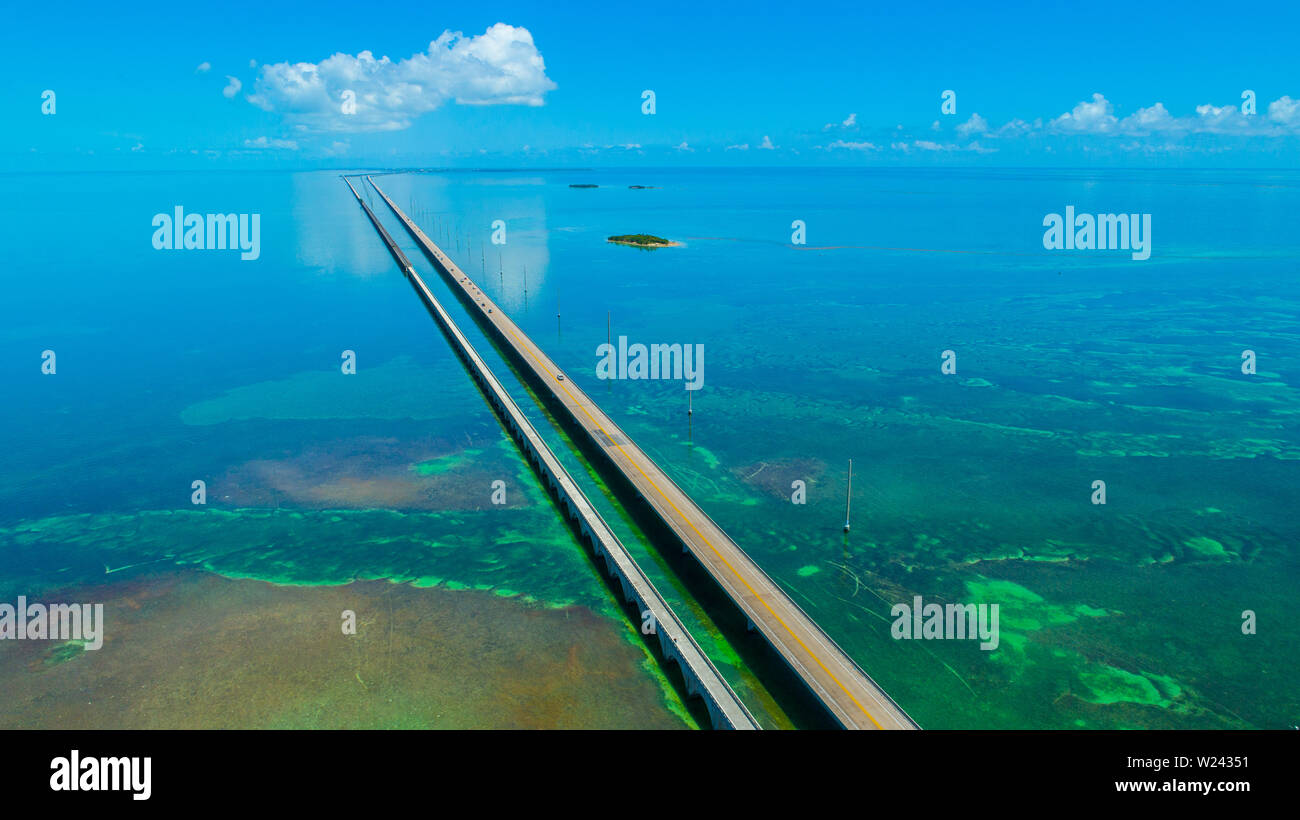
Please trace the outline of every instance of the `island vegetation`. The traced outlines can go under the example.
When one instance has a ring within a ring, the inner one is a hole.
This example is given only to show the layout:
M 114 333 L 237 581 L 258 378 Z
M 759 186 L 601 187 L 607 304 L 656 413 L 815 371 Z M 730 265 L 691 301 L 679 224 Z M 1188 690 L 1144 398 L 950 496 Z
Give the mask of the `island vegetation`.
M 607 242 L 645 248 L 667 247 L 680 246 L 681 243 L 656 236 L 647 234 L 634 234 L 630 235 L 623 235 L 609 236 Z

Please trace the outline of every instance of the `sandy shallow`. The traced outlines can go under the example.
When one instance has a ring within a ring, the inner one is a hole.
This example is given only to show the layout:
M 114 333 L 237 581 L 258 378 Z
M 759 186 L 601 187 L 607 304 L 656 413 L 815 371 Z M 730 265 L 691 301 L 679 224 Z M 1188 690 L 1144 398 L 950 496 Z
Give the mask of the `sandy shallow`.
M 56 641 L 2 641 L 0 647 L 0 728 L 681 728 L 686 725 L 668 706 L 663 688 L 648 667 L 645 653 L 622 633 L 626 627 L 582 607 L 548 608 L 480 591 L 419 588 L 382 581 L 361 581 L 342 586 L 280 586 L 254 580 L 234 580 L 203 571 L 171 571 L 43 596 L 50 601 L 104 603 L 106 641 L 99 651 L 84 651 Z M 342 611 L 356 612 L 357 635 L 342 634 Z

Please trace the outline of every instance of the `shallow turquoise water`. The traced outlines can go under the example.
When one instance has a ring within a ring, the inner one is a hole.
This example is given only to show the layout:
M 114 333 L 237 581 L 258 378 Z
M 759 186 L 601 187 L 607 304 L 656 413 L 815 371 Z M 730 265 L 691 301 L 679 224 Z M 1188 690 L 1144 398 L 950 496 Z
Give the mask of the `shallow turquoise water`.
M 1300 176 L 1270 172 L 603 171 L 383 175 L 376 181 L 461 263 L 559 363 L 925 727 L 1281 727 L 1297 718 L 1295 639 L 1297 461 L 1297 247 L 1288 223 L 1300 196 Z M 506 589 L 552 602 L 599 602 L 604 594 L 554 515 L 539 501 L 486 514 L 488 483 L 498 475 L 526 498 L 532 481 L 336 174 L 12 176 L 26 198 L 3 205 L 7 244 L 17 249 L 0 312 L 0 379 L 6 395 L 0 426 L 0 580 L 61 585 L 71 572 L 158 558 L 157 538 L 92 539 L 93 527 L 128 527 L 137 510 L 193 512 L 190 481 L 210 476 L 210 509 L 271 510 L 287 544 L 332 538 L 337 557 L 259 549 L 259 536 L 223 527 L 233 553 L 214 569 L 286 575 L 285 561 L 315 577 L 441 577 L 482 584 L 491 565 Z M 596 380 L 596 347 L 606 340 L 606 317 L 630 341 L 704 344 L 705 378 L 689 428 L 681 383 Z M 149 217 L 180 202 L 189 210 L 262 213 L 262 257 L 253 263 L 223 252 L 152 250 Z M 1153 257 L 1043 251 L 1041 218 L 1072 204 L 1080 211 L 1152 213 Z M 1002 644 L 991 653 L 963 641 L 894 641 L 889 607 L 917 595 L 931 601 L 999 604 Z M 606 244 L 605 236 L 639 231 L 671 237 L 685 246 L 648 252 Z M 847 459 L 854 459 L 853 533 L 842 534 Z M 383 533 L 403 546 L 346 550 L 362 533 Z M 429 269 L 404 233 L 380 213 L 421 271 Z M 501 374 L 506 367 L 466 320 L 461 323 Z M 40 351 L 57 350 L 59 374 L 40 375 Z M 338 374 L 341 350 L 357 351 L 358 375 Z M 201 542 L 161 551 L 212 561 Z M 1241 350 L 1256 350 L 1259 373 L 1240 373 Z M 807 247 L 790 246 L 794 219 L 807 223 Z M 957 374 L 940 374 L 941 351 L 957 351 Z M 1242 611 L 1258 614 L 1258 635 L 1241 634 Z M 475 563 L 474 538 L 483 539 L 495 564 Z M 1096 479 L 1107 482 L 1107 505 L 1089 503 Z M 362 497 L 373 512 L 327 512 Z M 31 552 L 31 527 L 58 535 Z M 793 481 L 806 482 L 807 504 L 790 503 Z M 506 223 L 506 244 L 489 244 L 495 219 Z M 441 567 L 418 545 L 443 544 Z M 445 457 L 447 469 L 407 469 Z

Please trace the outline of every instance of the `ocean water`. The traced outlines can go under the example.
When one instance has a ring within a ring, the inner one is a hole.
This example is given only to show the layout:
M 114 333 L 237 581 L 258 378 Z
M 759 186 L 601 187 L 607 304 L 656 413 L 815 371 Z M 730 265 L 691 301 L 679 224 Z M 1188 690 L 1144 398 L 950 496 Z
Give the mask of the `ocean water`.
M 402 173 L 374 179 L 925 728 L 1287 727 L 1299 719 L 1293 606 L 1300 580 L 1296 554 L 1300 393 L 1298 246 L 1289 222 L 1300 199 L 1300 176 L 1282 172 L 1179 171 L 630 170 Z M 603 724 L 696 723 L 464 373 L 335 172 L 299 174 L 11 175 L 2 237 L 13 251 L 0 312 L 0 448 L 0 600 L 130 579 L 173 567 L 300 588 L 381 578 L 433 591 L 494 595 L 521 608 L 594 612 L 582 622 L 637 655 L 623 701 L 604 704 Z M 741 639 L 715 624 L 711 614 L 530 400 L 523 405 L 760 719 L 768 726 L 805 725 Z M 261 213 L 261 258 L 242 263 L 234 251 L 154 251 L 150 218 L 179 204 L 188 211 Z M 690 405 L 681 381 L 598 381 L 596 349 L 608 335 L 635 342 L 704 345 L 704 385 Z M 1138 262 L 1122 251 L 1045 251 L 1042 219 L 1069 206 L 1081 213 L 1151 213 L 1152 258 Z M 893 605 L 923 601 L 999 606 L 999 647 L 985 652 L 972 640 L 895 640 Z M 649 251 L 607 244 L 609 234 L 665 235 L 683 246 Z M 501 376 L 510 369 L 450 298 L 443 301 Z M 377 212 L 423 273 L 431 269 L 377 199 Z M 852 533 L 842 533 L 848 458 L 854 460 Z M 208 481 L 208 505 L 190 504 L 192 480 Z M 41 375 L 41 351 L 57 352 L 57 374 Z M 507 505 L 490 504 L 492 481 L 506 481 Z M 342 350 L 357 355 L 357 375 L 339 373 Z M 1257 373 L 1242 374 L 1242 350 L 1256 353 Z M 940 372 L 943 351 L 956 353 L 956 374 Z M 806 224 L 806 245 L 792 244 L 793 221 Z M 791 503 L 794 481 L 806 483 L 806 504 Z M 1091 503 L 1097 480 L 1106 482 L 1106 504 Z
M 7 692 L 0 726 L 298 726 L 677 727 L 698 725 L 698 709 L 685 705 L 431 323 L 336 175 L 15 176 L 32 198 L 4 216 L 12 249 L 1 328 L 4 466 L 0 467 L 0 598 L 105 603 L 105 647 L 72 653 L 67 646 L 0 641 Z M 228 250 L 155 251 L 151 219 L 178 204 L 193 212 L 260 213 L 261 258 L 247 262 Z M 186 697 L 158 697 L 136 680 L 142 667 L 157 687 Z M 282 622 L 288 645 L 259 631 L 266 619 Z M 229 708 L 232 689 L 263 705 L 247 711 Z M 341 631 L 345 608 L 359 619 L 357 636 Z M 195 480 L 206 481 L 206 505 L 191 503 Z M 343 351 L 356 353 L 356 374 L 343 375 Z M 56 353 L 54 375 L 40 371 L 44 350 Z M 355 582 L 390 581 L 386 594 Z M 102 708 L 85 712 L 86 691 Z M 499 480 L 505 504 L 490 501 Z M 141 607 L 161 622 L 141 624 Z

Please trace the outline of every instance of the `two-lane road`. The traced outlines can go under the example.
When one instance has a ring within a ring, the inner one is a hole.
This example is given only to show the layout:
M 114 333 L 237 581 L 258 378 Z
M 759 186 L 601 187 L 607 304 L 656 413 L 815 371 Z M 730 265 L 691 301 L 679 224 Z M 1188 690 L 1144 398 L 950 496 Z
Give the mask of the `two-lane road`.
M 815 695 L 844 727 L 856 729 L 914 729 L 920 727 L 859 667 L 855 664 L 791 598 L 571 380 L 561 378 L 562 371 L 495 303 L 372 182 L 368 180 L 453 288 L 458 288 L 476 308 L 478 322 L 492 330 L 513 351 L 518 362 L 529 369 L 639 493 Z

